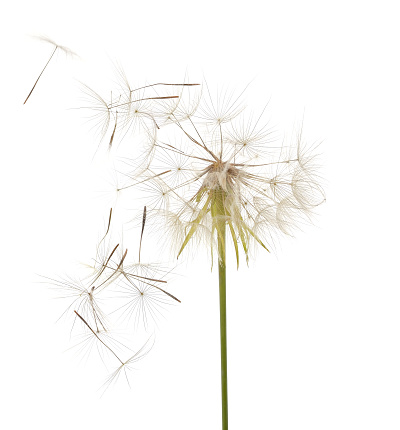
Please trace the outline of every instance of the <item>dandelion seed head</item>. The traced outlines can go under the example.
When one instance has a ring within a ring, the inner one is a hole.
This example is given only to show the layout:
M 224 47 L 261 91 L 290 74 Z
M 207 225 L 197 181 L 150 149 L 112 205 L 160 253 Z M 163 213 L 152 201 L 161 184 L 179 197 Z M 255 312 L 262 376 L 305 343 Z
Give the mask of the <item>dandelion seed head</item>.
M 247 261 L 250 247 L 256 244 L 268 250 L 280 234 L 290 235 L 312 221 L 313 210 L 326 199 L 318 175 L 319 168 L 315 151 L 303 144 L 302 129 L 291 139 L 278 139 L 276 134 L 263 119 L 265 109 L 258 116 L 247 112 L 242 98 L 243 94 L 220 90 L 214 98 L 207 82 L 198 96 L 188 94 L 196 94 L 196 88 L 180 87 L 179 98 L 156 101 L 157 109 L 148 105 L 143 107 L 146 112 L 162 125 L 153 134 L 149 133 L 147 147 L 134 163 L 136 167 L 130 176 L 133 188 L 142 192 L 148 211 L 148 220 L 157 233 L 163 228 L 169 246 L 178 256 L 187 248 L 197 249 L 206 244 L 211 250 L 211 254 L 221 256 L 214 252 L 223 224 L 226 228 L 231 242 L 235 248 L 237 263 L 239 259 L 238 248 L 242 248 Z M 162 86 L 151 86 L 159 98 L 164 94 L 172 94 L 177 89 L 171 85 L 165 93 Z

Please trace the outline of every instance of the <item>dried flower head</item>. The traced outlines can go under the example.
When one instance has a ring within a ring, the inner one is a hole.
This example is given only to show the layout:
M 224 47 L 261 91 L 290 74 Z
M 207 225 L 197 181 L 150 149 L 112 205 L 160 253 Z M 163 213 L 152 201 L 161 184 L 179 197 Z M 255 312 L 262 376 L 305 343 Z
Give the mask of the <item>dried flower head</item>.
M 149 140 L 143 156 L 129 175 L 133 184 L 144 192 L 148 209 L 148 219 L 158 226 L 161 218 L 169 232 L 167 236 L 175 247 L 176 256 L 180 255 L 189 244 L 208 243 L 213 254 L 219 239 L 225 242 L 225 237 L 222 233 L 226 226 L 235 250 L 237 262 L 239 266 L 239 246 L 243 249 L 247 262 L 251 248 L 255 243 L 267 250 L 273 245 L 274 237 L 280 233 L 291 235 L 305 223 L 310 221 L 315 208 L 326 200 L 320 182 L 315 151 L 316 146 L 307 148 L 303 142 L 301 130 L 291 142 L 279 143 L 267 125 L 261 124 L 264 111 L 257 117 L 247 113 L 241 101 L 241 95 L 222 93 L 214 100 L 207 86 L 204 96 L 195 108 L 178 117 L 172 111 L 161 128 Z M 181 111 L 186 102 L 182 99 Z

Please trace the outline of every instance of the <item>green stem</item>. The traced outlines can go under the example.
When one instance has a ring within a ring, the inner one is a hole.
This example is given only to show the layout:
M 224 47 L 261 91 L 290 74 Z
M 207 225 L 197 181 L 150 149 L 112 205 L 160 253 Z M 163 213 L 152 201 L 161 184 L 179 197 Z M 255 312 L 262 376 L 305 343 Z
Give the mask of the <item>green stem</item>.
M 226 240 L 226 224 L 224 206 L 224 196 L 222 191 L 217 198 L 217 214 L 223 218 L 217 221 L 218 246 L 219 290 L 220 314 L 220 331 L 221 353 L 221 381 L 222 403 L 222 430 L 228 430 L 228 403 L 227 380 L 227 331 L 226 308 Z

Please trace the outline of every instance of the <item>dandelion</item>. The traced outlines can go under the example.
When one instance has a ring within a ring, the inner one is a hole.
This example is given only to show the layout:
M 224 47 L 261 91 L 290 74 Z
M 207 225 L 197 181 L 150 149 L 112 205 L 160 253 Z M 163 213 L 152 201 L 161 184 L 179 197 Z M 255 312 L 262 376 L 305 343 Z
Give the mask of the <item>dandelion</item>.
M 27 104 L 26 103 L 31 95 L 37 84 L 43 73 L 47 67 L 57 50 L 64 52 L 66 56 L 78 56 L 75 53 L 65 46 L 59 45 L 55 42 L 47 37 L 43 36 L 33 36 L 43 42 L 47 43 L 53 46 L 53 50 L 50 56 L 50 57 L 44 67 L 40 73 L 33 86 L 25 100 L 23 104 Z
M 75 283 L 58 282 L 58 286 L 68 290 L 74 299 L 68 310 L 74 308 L 75 315 L 89 330 L 88 334 L 92 341 L 106 349 L 119 361 L 119 366 L 106 382 L 106 387 L 116 381 L 123 372 L 126 376 L 130 366 L 143 356 L 147 344 L 127 360 L 123 360 L 104 340 L 108 325 L 99 300 L 104 291 L 115 291 L 123 302 L 112 312 L 129 321 L 133 320 L 136 327 L 141 319 L 146 330 L 150 320 L 156 321 L 166 305 L 180 300 L 164 289 L 164 279 L 153 274 L 152 267 L 141 262 L 141 253 L 144 225 L 149 222 L 155 231 L 163 226 L 168 233 L 167 237 L 177 259 L 191 248 L 200 249 L 201 245 L 207 245 L 213 262 L 217 261 L 219 284 L 221 357 L 222 429 L 228 430 L 227 341 L 226 277 L 228 245 L 233 247 L 237 269 L 243 253 L 247 264 L 254 250 L 260 247 L 269 253 L 279 235 L 291 235 L 312 221 L 317 207 L 325 201 L 319 170 L 316 145 L 306 146 L 301 130 L 291 139 L 279 139 L 264 120 L 265 108 L 258 117 L 249 112 L 242 101 L 244 91 L 237 95 L 232 92 L 220 92 L 215 99 L 207 84 L 203 90 L 193 83 L 157 83 L 132 87 L 122 69 L 118 69 L 118 89 L 105 98 L 87 86 L 83 86 L 88 104 L 82 108 L 89 111 L 101 141 L 108 135 L 108 149 L 113 148 L 116 140 L 128 142 L 128 156 L 121 160 L 133 170 L 126 174 L 126 184 L 117 187 L 117 193 L 130 190 L 141 191 L 146 201 L 141 223 L 138 263 L 127 264 L 127 250 L 118 244 L 101 253 L 98 247 L 92 276 L 85 282 Z M 101 248 L 105 249 L 111 221 L 101 242 Z
M 306 147 L 300 131 L 290 142 L 280 142 L 266 124 L 262 124 L 264 111 L 258 117 L 248 114 L 241 100 L 243 94 L 222 93 L 214 100 L 207 85 L 205 94 L 199 103 L 184 112 L 187 103 L 181 93 L 178 106 L 173 110 L 164 109 L 164 114 L 158 113 L 165 120 L 156 123 L 161 125 L 148 141 L 142 157 L 133 172 L 128 175 L 132 182 L 132 187 L 141 188 L 147 203 L 147 218 L 156 227 L 162 220 L 169 233 L 167 237 L 174 247 L 176 257 L 180 257 L 190 245 L 207 244 L 213 261 L 217 256 L 219 277 L 221 359 L 222 409 L 223 430 L 228 430 L 227 362 L 226 311 L 226 257 L 227 243 L 232 243 L 238 268 L 241 248 L 248 264 L 252 249 L 258 246 L 269 252 L 276 237 L 282 234 L 291 235 L 306 223 L 310 223 L 316 208 L 326 200 L 320 181 L 315 147 Z

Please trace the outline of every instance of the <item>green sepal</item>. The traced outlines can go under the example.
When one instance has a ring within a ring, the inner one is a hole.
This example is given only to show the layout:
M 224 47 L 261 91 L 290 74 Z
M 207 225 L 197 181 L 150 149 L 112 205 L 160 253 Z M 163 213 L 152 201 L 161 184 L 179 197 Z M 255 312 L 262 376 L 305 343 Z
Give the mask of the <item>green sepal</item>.
M 256 241 L 265 249 L 269 252 L 270 252 L 269 250 L 264 244 L 258 236 L 248 227 L 246 227 L 247 230 Z
M 230 230 L 232 238 L 234 244 L 236 257 L 237 263 L 237 270 L 239 267 L 239 254 L 237 240 L 235 232 L 231 221 L 229 219 L 228 223 Z
M 191 224 L 192 224 L 188 234 L 187 234 L 181 247 L 178 253 L 177 258 L 179 258 L 179 256 L 197 229 L 199 225 L 208 211 L 208 207 L 212 197 L 211 194 L 208 197 L 206 202 L 196 218 Z

